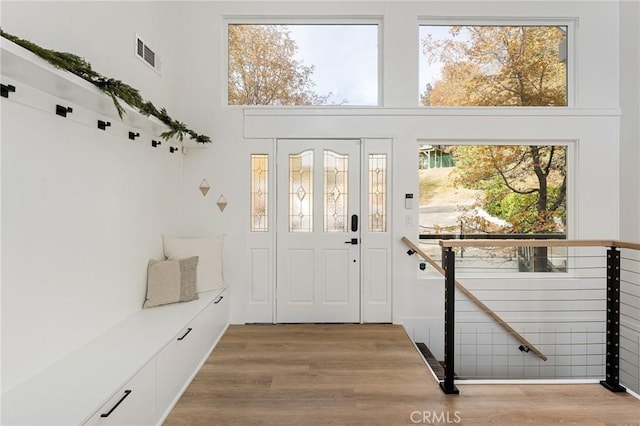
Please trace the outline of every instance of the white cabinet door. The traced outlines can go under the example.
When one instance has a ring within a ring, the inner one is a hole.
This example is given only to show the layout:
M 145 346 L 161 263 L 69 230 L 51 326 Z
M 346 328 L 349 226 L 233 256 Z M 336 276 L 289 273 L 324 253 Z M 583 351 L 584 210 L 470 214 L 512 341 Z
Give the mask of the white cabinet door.
M 155 360 L 152 360 L 135 376 L 124 386 L 100 409 L 84 424 L 91 425 L 125 425 L 129 426 L 146 425 L 150 424 L 154 417 L 156 410 L 156 365 Z
M 175 338 L 160 352 L 156 358 L 158 371 L 157 383 L 158 385 L 158 401 L 161 408 L 172 404 L 178 393 L 193 370 L 197 361 L 199 349 L 202 345 L 203 334 L 199 323 L 194 320 Z
M 158 382 L 158 398 L 159 408 L 163 410 L 175 401 L 179 393 L 186 384 L 188 380 L 224 329 L 228 320 L 228 306 L 223 293 L 214 300 L 175 337 L 157 356 Z
M 211 338 L 211 345 L 213 345 L 223 334 L 229 322 L 230 308 L 229 297 L 228 290 L 224 290 L 214 301 L 213 320 L 214 329 Z

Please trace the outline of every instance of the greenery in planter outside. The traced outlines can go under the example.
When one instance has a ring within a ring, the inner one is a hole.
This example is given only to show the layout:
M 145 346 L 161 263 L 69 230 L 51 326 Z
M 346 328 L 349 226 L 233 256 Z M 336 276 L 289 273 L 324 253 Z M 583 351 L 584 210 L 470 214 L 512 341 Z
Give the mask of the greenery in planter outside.
M 184 123 L 172 119 L 168 114 L 165 108 L 158 109 L 149 101 L 143 99 L 138 90 L 119 80 L 105 77 L 93 70 L 90 63 L 78 56 L 67 52 L 55 51 L 43 48 L 31 42 L 7 33 L 0 28 L 0 36 L 15 43 L 37 55 L 58 68 L 63 69 L 89 82 L 97 87 L 111 98 L 120 118 L 126 113 L 120 101 L 122 101 L 139 111 L 146 116 L 154 116 L 170 128 L 159 136 L 164 139 L 176 138 L 182 142 L 186 134 L 198 143 L 211 143 L 210 137 L 201 135 L 188 128 Z

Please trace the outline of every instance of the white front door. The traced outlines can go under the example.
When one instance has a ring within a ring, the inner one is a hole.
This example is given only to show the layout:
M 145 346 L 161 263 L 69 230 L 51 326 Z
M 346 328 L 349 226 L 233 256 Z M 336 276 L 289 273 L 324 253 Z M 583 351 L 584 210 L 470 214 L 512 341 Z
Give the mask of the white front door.
M 280 323 L 303 322 L 360 322 L 360 177 L 360 140 L 279 140 L 277 146 L 277 222 L 276 321 Z

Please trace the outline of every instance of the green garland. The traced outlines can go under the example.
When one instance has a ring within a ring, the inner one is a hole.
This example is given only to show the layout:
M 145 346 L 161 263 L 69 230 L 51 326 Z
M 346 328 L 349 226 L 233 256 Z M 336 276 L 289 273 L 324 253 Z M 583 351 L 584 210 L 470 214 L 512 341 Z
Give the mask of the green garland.
M 121 120 L 126 112 L 121 104 L 120 100 L 140 111 L 145 116 L 151 115 L 157 118 L 171 129 L 159 135 L 166 140 L 173 138 L 182 141 L 187 134 L 198 143 L 211 143 L 210 137 L 204 135 L 200 135 L 191 130 L 183 123 L 172 119 L 167 113 L 165 108 L 158 109 L 149 101 L 143 99 L 138 90 L 119 80 L 104 77 L 91 68 L 91 64 L 79 56 L 66 52 L 61 52 L 45 49 L 27 40 L 22 39 L 5 32 L 0 27 L 0 36 L 15 43 L 39 56 L 56 67 L 70 72 L 97 87 L 111 98 Z

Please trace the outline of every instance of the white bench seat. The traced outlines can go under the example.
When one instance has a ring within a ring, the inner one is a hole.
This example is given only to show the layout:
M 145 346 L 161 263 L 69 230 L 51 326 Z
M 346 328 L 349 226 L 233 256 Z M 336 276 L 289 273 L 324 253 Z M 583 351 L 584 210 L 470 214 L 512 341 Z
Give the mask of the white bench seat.
M 146 395 L 156 403 L 152 415 L 142 417 L 154 423 L 162 420 L 214 346 L 228 324 L 228 298 L 225 290 L 200 293 L 198 300 L 141 310 L 113 327 L 51 366 L 2 396 L 2 425 L 70 425 L 86 423 L 101 410 L 111 409 L 105 406 L 114 398 L 119 399 L 117 392 L 145 367 L 150 370 L 147 374 L 154 378 L 171 373 L 155 365 L 158 355 L 173 360 L 171 344 L 188 332 L 183 341 L 198 339 L 199 343 L 182 346 L 193 348 L 187 358 L 192 365 L 185 366 L 186 376 L 177 378 L 183 381 L 178 388 L 177 394 L 160 399 L 159 395 L 174 391 L 159 389 L 154 385 L 154 395 Z M 163 383 L 163 377 L 158 377 L 156 383 Z M 196 319 L 198 326 L 189 327 Z M 175 365 L 169 368 L 181 370 Z M 109 418 L 101 418 L 103 424 Z

